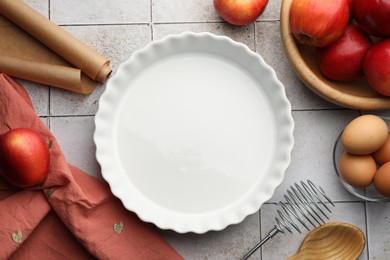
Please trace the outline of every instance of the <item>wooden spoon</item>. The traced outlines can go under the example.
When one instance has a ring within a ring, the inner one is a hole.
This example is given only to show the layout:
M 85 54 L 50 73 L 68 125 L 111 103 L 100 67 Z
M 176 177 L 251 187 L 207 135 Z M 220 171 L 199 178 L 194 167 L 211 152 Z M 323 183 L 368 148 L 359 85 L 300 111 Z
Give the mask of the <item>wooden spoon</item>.
M 363 251 L 365 244 L 365 234 L 358 228 L 350 224 L 338 222 L 332 222 L 320 226 L 310 232 L 303 241 L 297 253 L 294 255 L 288 258 L 288 260 L 306 260 L 310 259 L 323 260 L 337 260 L 335 259 L 344 260 L 357 259 Z

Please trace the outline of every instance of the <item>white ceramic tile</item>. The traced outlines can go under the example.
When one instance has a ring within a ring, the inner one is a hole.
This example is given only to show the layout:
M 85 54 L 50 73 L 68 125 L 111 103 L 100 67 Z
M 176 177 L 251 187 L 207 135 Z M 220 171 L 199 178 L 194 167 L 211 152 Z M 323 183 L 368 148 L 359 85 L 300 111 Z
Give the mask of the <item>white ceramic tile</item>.
M 275 70 L 278 77 L 285 87 L 287 95 L 292 105 L 293 109 L 312 109 L 335 108 L 337 106 L 328 102 L 316 95 L 304 85 L 302 83 L 293 71 L 287 59 L 281 41 L 279 26 L 280 26 L 279 22 L 256 22 L 256 52 L 260 54 L 269 65 Z
M 188 31 L 195 32 L 209 32 L 218 35 L 222 35 L 227 36 L 238 42 L 244 43 L 250 48 L 254 51 L 254 26 L 238 27 L 232 26 L 228 24 L 224 23 L 203 23 L 201 24 L 159 24 L 153 26 L 153 39 L 156 40 L 161 38 L 169 34 L 175 34 Z
M 186 259 L 239 259 L 254 245 L 259 241 L 260 230 L 259 221 L 259 214 L 257 213 L 246 218 L 242 223 L 228 227 L 225 230 L 216 232 L 212 231 L 205 234 L 178 234 L 171 231 L 162 231 L 164 238 Z M 260 252 L 258 252 L 254 255 L 255 259 L 260 259 Z
M 358 200 L 344 189 L 334 171 L 332 155 L 335 141 L 344 127 L 350 120 L 358 115 L 357 111 L 343 110 L 331 110 L 329 111 L 296 111 L 292 113 L 295 124 L 294 135 L 295 144 L 292 153 L 291 163 L 285 174 L 285 178 L 283 182 L 277 189 L 270 201 L 275 202 L 283 200 L 283 196 L 292 184 L 296 182 L 305 181 L 309 179 L 317 185 L 322 187 L 333 201 Z
M 263 259 L 284 259 L 295 254 L 304 238 L 309 233 L 306 229 L 300 225 L 302 232 L 301 234 L 294 230 L 293 234 L 288 233 L 288 230 L 285 234 L 279 233 L 267 242 L 262 248 L 262 253 Z M 365 216 L 365 211 L 364 204 L 359 202 L 360 203 L 337 203 L 330 214 L 328 215 L 329 219 L 327 222 L 345 222 L 356 226 L 366 233 Z M 276 210 L 281 208 L 273 204 L 265 204 L 261 210 L 261 231 L 262 237 L 265 237 L 274 226 L 276 223 L 274 218 L 278 216 Z M 367 247 L 365 247 L 364 251 L 358 259 L 360 260 L 367 259 Z
M 36 112 L 39 116 L 45 116 L 49 115 L 49 86 L 43 85 L 29 81 L 13 78 L 24 87 L 29 94 Z
M 90 175 L 101 178 L 101 172 L 100 167 L 95 157 L 96 147 L 93 141 L 93 133 L 95 128 L 94 121 L 94 117 L 90 116 L 85 116 L 81 117 L 50 117 L 50 129 L 56 138 L 66 158 L 69 163 L 76 166 Z
M 169 1 L 159 0 L 153 0 L 153 23 L 174 23 L 197 22 L 210 22 L 223 21 L 222 17 L 219 17 L 214 7 L 212 0 L 191 1 L 189 0 L 173 0 Z M 281 4 L 281 0 L 269 0 L 265 9 L 257 20 L 279 20 L 279 13 Z
M 149 23 L 151 19 L 150 2 L 149 0 L 101 0 L 97 1 L 91 0 L 85 0 L 81 1 L 75 0 L 51 0 L 51 19 L 58 24 L 103 24 L 126 23 Z
M 49 17 L 49 0 L 24 0 L 24 2 L 46 17 Z
M 167 23 L 178 22 L 182 23 L 185 22 L 208 22 L 223 21 L 222 17 L 219 17 L 214 7 L 212 0 L 191 1 L 187 0 L 176 0 L 170 1 L 158 0 L 154 0 L 153 9 L 153 23 Z M 279 14 L 281 4 L 281 0 L 269 0 L 265 9 L 257 20 L 279 20 L 280 15 Z
M 264 11 L 257 20 L 258 21 L 276 20 L 280 20 L 280 12 L 281 4 L 282 0 L 268 0 L 268 2 L 265 10 Z
M 49 128 L 49 122 L 47 121 L 49 121 L 48 117 L 40 117 L 40 118 L 47 128 Z
M 160 23 L 183 22 L 200 22 L 221 21 L 221 19 L 216 12 L 214 8 L 212 0 L 199 0 L 195 1 L 189 0 L 153 0 L 153 4 L 152 8 L 153 16 L 152 18 L 154 23 Z
M 131 56 L 133 52 L 145 46 L 151 39 L 151 31 L 149 25 L 110 25 L 106 26 L 67 26 L 63 28 L 70 32 L 83 42 L 109 59 L 110 59 L 114 74 L 120 64 Z M 51 101 L 50 111 L 51 115 L 94 115 L 98 107 L 98 100 L 106 85 L 99 84 L 95 90 L 90 95 L 83 95 L 59 89 L 52 89 L 50 103 Z
M 390 203 L 367 203 L 367 215 L 368 235 L 369 257 L 371 259 L 382 260 L 389 259 L 390 251 Z
M 104 26 L 66 26 L 61 27 L 76 37 L 88 46 L 100 53 L 111 61 L 111 66 L 114 70 L 124 61 L 129 58 L 134 51 L 145 46 L 151 39 L 151 30 L 149 25 L 108 25 Z

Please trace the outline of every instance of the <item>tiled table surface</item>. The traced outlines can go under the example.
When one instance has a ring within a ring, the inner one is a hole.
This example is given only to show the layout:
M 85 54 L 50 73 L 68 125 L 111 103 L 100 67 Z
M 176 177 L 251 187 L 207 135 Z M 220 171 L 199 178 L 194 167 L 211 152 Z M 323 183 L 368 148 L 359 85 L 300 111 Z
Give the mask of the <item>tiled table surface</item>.
M 364 203 L 349 195 L 338 182 L 332 167 L 332 152 L 334 140 L 343 127 L 353 118 L 368 111 L 357 111 L 342 108 L 327 102 L 315 95 L 303 85 L 295 75 L 288 63 L 282 47 L 279 28 L 279 12 L 282 0 L 270 0 L 264 13 L 256 22 L 245 27 L 233 27 L 222 21 L 216 14 L 211 0 L 99 0 L 27 0 L 26 2 L 66 30 L 110 59 L 114 73 L 120 63 L 129 58 L 131 54 L 153 40 L 161 38 L 168 34 L 189 31 L 197 32 L 206 31 L 220 35 L 225 35 L 245 44 L 262 56 L 268 64 L 272 66 L 285 87 L 287 96 L 292 105 L 292 113 L 295 123 L 294 137 L 295 145 L 292 154 L 292 162 L 286 173 L 285 179 L 271 200 L 264 205 L 258 213 L 248 217 L 240 224 L 231 226 L 221 232 L 210 232 L 202 235 L 190 234 L 177 234 L 171 231 L 160 231 L 173 247 L 187 259 L 238 259 L 273 227 L 276 214 L 276 204 L 290 185 L 297 181 L 309 179 L 322 186 L 335 202 L 336 206 L 330 220 L 348 222 L 361 228 L 367 236 L 367 243 L 360 259 L 389 259 L 390 247 L 390 203 Z M 69 162 L 97 177 L 101 177 L 100 169 L 95 157 L 95 146 L 92 138 L 94 130 L 94 116 L 98 108 L 98 100 L 105 87 L 101 85 L 90 95 L 85 96 L 25 81 L 18 80 L 25 86 L 32 97 L 37 112 L 47 124 L 58 139 Z M 301 234 L 278 235 L 267 243 L 254 255 L 252 259 L 284 259 L 296 251 L 307 232 Z M 390 114 L 390 112 L 381 111 L 375 113 Z

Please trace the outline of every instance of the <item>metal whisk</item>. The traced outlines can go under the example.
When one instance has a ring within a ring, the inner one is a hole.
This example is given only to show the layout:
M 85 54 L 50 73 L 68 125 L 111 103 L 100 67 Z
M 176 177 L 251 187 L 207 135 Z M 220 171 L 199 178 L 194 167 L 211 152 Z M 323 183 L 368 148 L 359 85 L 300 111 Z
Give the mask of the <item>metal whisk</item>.
M 277 210 L 279 217 L 275 217 L 276 224 L 272 230 L 255 246 L 241 259 L 243 260 L 248 258 L 266 242 L 280 232 L 284 234 L 286 230 L 292 233 L 294 229 L 301 233 L 299 226 L 301 225 L 310 231 L 309 226 L 316 227 L 325 223 L 324 219 L 329 219 L 324 209 L 330 213 L 332 212 L 326 204 L 328 201 L 332 206 L 336 206 L 325 193 L 321 187 L 318 187 L 309 180 L 307 180 L 307 183 L 301 181 L 299 186 L 296 182 L 294 186 L 290 186 L 290 190 L 287 190 L 287 194 L 284 195 L 286 202 L 279 202 L 278 205 L 280 205 L 283 211 Z

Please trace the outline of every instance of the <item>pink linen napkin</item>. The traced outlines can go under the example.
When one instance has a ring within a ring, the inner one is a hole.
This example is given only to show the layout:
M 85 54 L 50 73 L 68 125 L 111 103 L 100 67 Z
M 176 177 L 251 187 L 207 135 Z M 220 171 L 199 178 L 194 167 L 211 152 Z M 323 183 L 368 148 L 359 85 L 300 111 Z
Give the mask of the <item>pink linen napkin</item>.
M 0 135 L 9 130 L 1 123 L 6 122 L 13 128 L 30 128 L 40 133 L 48 143 L 53 142 L 50 151 L 51 160 L 48 178 L 40 185 L 26 189 L 19 189 L 10 185 L 0 178 L 0 259 L 62 259 L 66 258 L 79 259 L 183 259 L 162 237 L 154 226 L 143 222 L 133 213 L 126 210 L 118 199 L 113 196 L 107 184 L 103 181 L 88 175 L 67 162 L 56 139 L 42 122 L 35 112 L 28 94 L 21 85 L 17 83 L 5 74 L 0 74 Z

